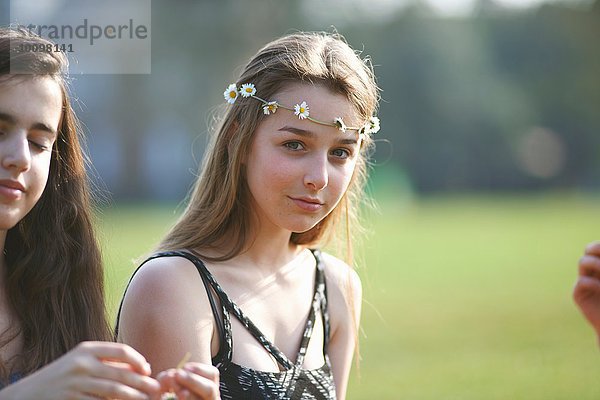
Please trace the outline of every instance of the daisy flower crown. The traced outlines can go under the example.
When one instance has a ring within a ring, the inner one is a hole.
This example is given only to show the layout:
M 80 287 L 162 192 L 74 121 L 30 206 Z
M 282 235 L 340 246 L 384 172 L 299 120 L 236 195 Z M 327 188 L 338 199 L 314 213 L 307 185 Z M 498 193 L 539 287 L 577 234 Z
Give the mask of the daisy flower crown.
M 331 126 L 336 128 L 343 132 L 350 131 L 358 131 L 359 134 L 376 134 L 380 129 L 380 122 L 379 118 L 375 116 L 371 116 L 367 122 L 361 127 L 346 126 L 341 117 L 337 117 L 331 122 L 321 121 L 310 116 L 310 106 L 304 101 L 291 107 L 284 106 L 276 101 L 268 101 L 257 96 L 257 91 L 254 84 L 250 83 L 243 83 L 239 89 L 234 82 L 227 87 L 224 93 L 225 100 L 230 104 L 234 104 L 239 96 L 246 98 L 252 98 L 262 103 L 262 108 L 265 115 L 273 114 L 280 108 L 292 111 L 301 120 L 308 120 L 321 125 Z

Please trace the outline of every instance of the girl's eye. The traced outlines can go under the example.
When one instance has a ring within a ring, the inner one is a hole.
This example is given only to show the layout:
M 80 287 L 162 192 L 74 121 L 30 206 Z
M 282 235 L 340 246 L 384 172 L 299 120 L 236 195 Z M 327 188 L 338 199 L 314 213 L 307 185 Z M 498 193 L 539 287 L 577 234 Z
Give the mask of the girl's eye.
M 49 149 L 47 146 L 40 144 L 34 141 L 30 140 L 29 142 L 32 147 L 33 145 L 33 147 L 41 152 L 42 151 L 48 151 Z
M 303 149 L 304 148 L 301 142 L 293 141 L 292 142 L 288 142 L 284 143 L 284 146 L 289 149 L 294 151 L 298 151 Z
M 346 149 L 341 148 L 339 149 L 334 149 L 331 153 L 333 156 L 342 159 L 346 159 L 350 157 L 351 155 L 350 151 L 349 151 Z

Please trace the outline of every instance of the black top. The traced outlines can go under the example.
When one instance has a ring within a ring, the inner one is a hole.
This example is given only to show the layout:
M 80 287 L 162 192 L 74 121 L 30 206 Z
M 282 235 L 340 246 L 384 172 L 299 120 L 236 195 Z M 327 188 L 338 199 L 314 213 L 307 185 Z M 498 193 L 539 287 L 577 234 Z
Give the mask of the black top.
M 150 260 L 161 257 L 184 257 L 195 265 L 205 286 L 220 338 L 220 347 L 212 362 L 220 371 L 220 395 L 223 400 L 236 399 L 294 399 L 328 400 L 336 398 L 334 382 L 329 359 L 327 355 L 327 348 L 330 332 L 329 316 L 327 310 L 327 298 L 326 285 L 321 255 L 318 250 L 311 250 L 316 260 L 315 286 L 311 309 L 306 324 L 295 364 L 291 361 L 273 344 L 265 336 L 231 299 L 225 293 L 201 260 L 192 253 L 185 251 L 171 251 L 158 253 L 145 260 L 135 272 L 144 264 Z M 241 366 L 232 362 L 233 341 L 230 317 L 231 312 L 235 316 L 277 361 L 284 370 L 277 372 L 264 372 Z M 325 362 L 321 368 L 311 370 L 301 369 L 312 333 L 317 312 L 320 312 L 324 329 L 324 342 L 323 351 Z M 118 332 L 118 325 L 123 301 L 120 303 L 115 338 Z

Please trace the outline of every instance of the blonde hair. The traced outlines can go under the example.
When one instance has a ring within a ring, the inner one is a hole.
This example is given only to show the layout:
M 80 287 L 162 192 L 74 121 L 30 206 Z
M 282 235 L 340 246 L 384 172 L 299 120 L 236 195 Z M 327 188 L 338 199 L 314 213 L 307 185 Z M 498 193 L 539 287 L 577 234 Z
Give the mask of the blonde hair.
M 255 131 L 265 116 L 259 104 L 253 99 L 239 100 L 229 106 L 217 127 L 185 211 L 159 245 L 159 249 L 217 249 L 221 256 L 204 258 L 214 261 L 225 261 L 241 253 L 248 244 L 252 216 L 243 161 L 250 150 Z M 284 36 L 265 45 L 246 65 L 237 81 L 237 86 L 251 81 L 260 92 L 262 98 L 271 99 L 288 84 L 301 82 L 323 86 L 334 93 L 344 95 L 352 105 L 364 124 L 376 111 L 379 95 L 370 59 L 361 59 L 340 34 L 302 32 Z M 358 221 L 358 205 L 362 198 L 368 165 L 368 154 L 373 143 L 371 138 L 365 137 L 349 187 L 336 208 L 313 228 L 305 232 L 292 233 L 290 241 L 297 245 L 312 246 L 320 245 L 335 236 L 336 226 L 345 224 L 347 259 L 351 258 L 350 232 L 360 225 Z

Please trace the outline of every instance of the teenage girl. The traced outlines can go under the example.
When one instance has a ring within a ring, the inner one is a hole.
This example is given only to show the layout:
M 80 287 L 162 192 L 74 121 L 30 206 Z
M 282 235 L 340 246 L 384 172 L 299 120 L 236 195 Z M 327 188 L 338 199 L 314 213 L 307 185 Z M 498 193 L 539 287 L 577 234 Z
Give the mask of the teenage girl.
M 105 317 L 102 268 L 99 248 L 93 231 L 90 201 L 84 166 L 84 158 L 79 142 L 80 131 L 68 96 L 65 74 L 67 63 L 63 53 L 50 51 L 20 52 L 14 50 L 21 47 L 43 49 L 53 44 L 23 30 L 0 27 L 0 399 L 146 399 L 159 396 L 160 384 L 152 378 L 149 364 L 138 352 L 123 344 L 103 342 L 111 339 L 109 324 Z
M 224 399 L 344 399 L 355 346 L 361 305 L 361 284 L 358 275 L 343 261 L 318 249 L 323 242 L 337 233 L 343 233 L 349 242 L 355 230 L 357 207 L 363 195 L 368 153 L 380 123 L 375 116 L 379 93 L 369 61 L 361 59 L 338 34 L 298 33 L 279 38 L 259 50 L 224 94 L 228 107 L 212 141 L 185 212 L 162 241 L 158 249 L 134 274 L 123 300 L 118 323 L 118 340 L 136 348 L 159 370 L 168 370 L 159 378 L 177 392 L 204 399 L 216 398 L 219 394 L 208 386 L 220 376 L 220 396 Z M 182 369 L 172 369 L 187 352 L 193 362 Z

